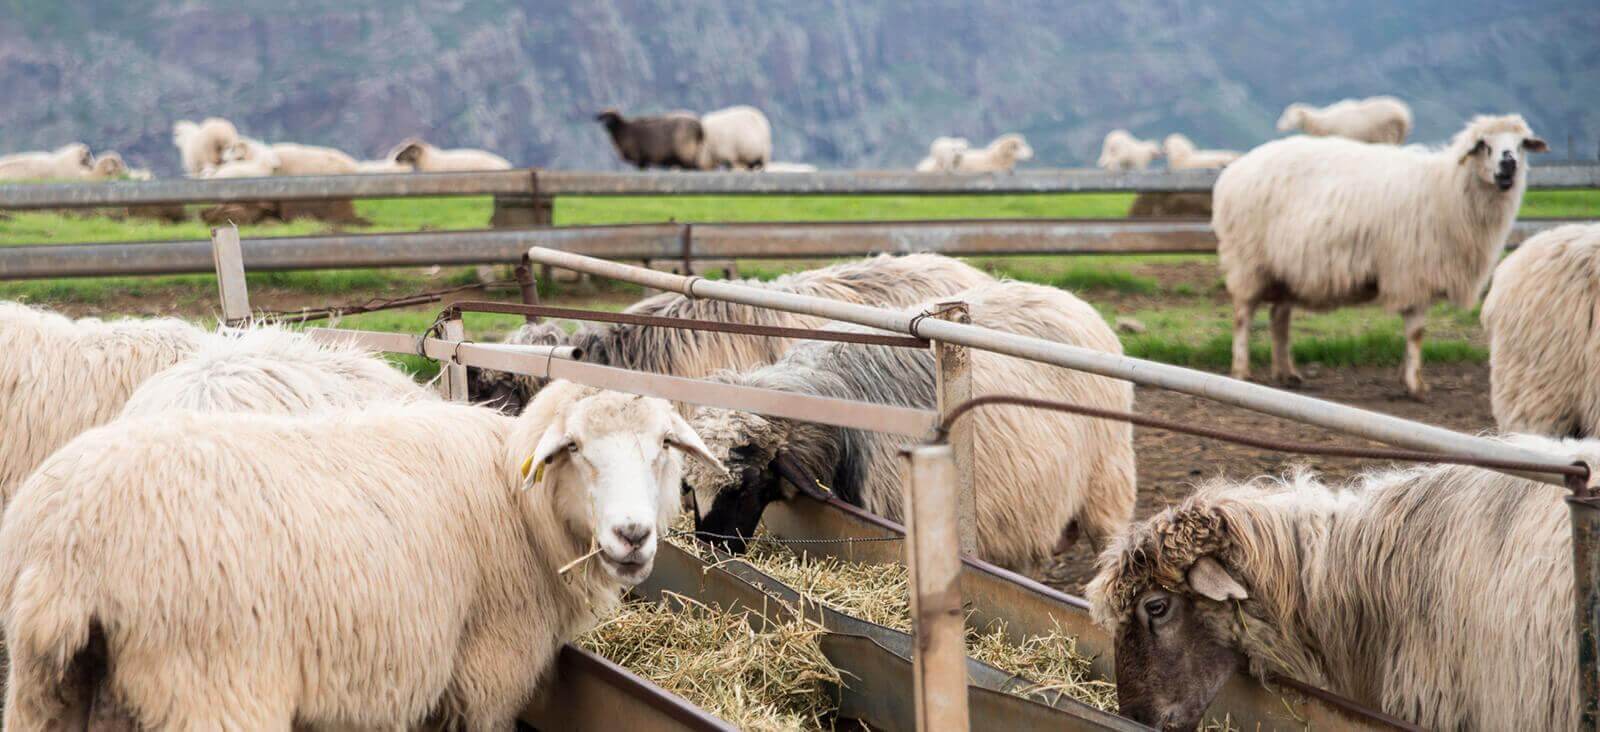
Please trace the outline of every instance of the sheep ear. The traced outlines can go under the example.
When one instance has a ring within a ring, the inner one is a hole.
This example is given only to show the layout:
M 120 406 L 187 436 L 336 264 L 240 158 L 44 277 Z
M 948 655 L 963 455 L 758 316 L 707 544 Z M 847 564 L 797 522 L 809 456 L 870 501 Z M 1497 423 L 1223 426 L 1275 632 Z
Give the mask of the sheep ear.
M 1535 153 L 1545 153 L 1549 152 L 1549 147 L 1546 141 L 1541 138 L 1530 136 L 1523 141 L 1522 145 L 1525 150 Z
M 570 448 L 575 442 L 572 436 L 567 431 L 561 420 L 547 428 L 528 461 L 527 465 L 536 467 L 550 463 L 559 453 Z
M 1192 565 L 1187 574 L 1187 580 L 1191 589 L 1203 596 L 1215 601 L 1222 601 L 1230 599 L 1243 600 L 1248 598 L 1248 593 L 1226 570 L 1218 561 L 1208 556 L 1202 556 Z
M 688 455 L 700 461 L 708 467 L 721 473 L 726 473 L 726 469 L 718 459 L 713 455 L 694 429 L 675 411 L 670 416 L 670 427 L 667 439 L 670 445 L 682 451 Z
M 1459 163 L 1464 163 L 1474 155 L 1481 151 L 1487 150 L 1487 144 L 1483 139 L 1478 139 L 1472 147 L 1468 148 L 1466 152 L 1461 157 Z

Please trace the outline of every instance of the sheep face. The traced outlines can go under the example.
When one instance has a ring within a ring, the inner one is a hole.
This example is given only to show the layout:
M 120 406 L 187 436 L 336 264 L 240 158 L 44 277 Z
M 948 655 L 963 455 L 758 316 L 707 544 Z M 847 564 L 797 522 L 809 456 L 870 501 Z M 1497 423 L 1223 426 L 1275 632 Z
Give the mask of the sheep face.
M 525 486 L 547 493 L 557 517 L 580 543 L 594 543 L 603 570 L 617 582 L 630 586 L 643 580 L 651 571 L 658 541 L 677 511 L 674 493 L 682 481 L 682 464 L 677 452 L 688 453 L 714 472 L 722 468 L 698 436 L 667 401 L 597 390 L 591 395 L 569 404 L 557 413 L 544 432 L 526 466 Z
M 1534 135 L 1520 116 L 1512 116 L 1476 119 L 1457 136 L 1453 146 L 1461 151 L 1460 164 L 1468 166 L 1479 180 L 1504 192 L 1520 187 L 1526 180 L 1526 153 L 1549 151 L 1546 142 Z
M 623 123 L 623 117 L 617 109 L 613 108 L 607 108 L 596 115 L 596 121 L 600 122 L 607 130 L 614 131 L 621 127 Z
M 1031 148 L 1021 136 L 1009 135 L 1000 141 L 999 150 L 1004 157 L 1012 161 L 1024 161 L 1031 160 L 1034 154 Z
M 727 470 L 719 472 L 694 464 L 686 470 L 683 497 L 686 509 L 694 511 L 696 531 L 731 553 L 742 553 L 748 545 L 744 538 L 753 535 L 767 503 L 792 497 L 795 489 L 782 479 L 779 469 L 779 447 L 789 442 L 785 423 L 749 413 L 703 407 L 694 416 L 695 431 L 706 439 L 711 452 Z
M 394 162 L 413 166 L 420 166 L 420 160 L 423 156 L 425 151 L 425 143 L 417 141 L 409 141 L 397 149 L 393 156 Z
M 125 163 L 119 154 L 112 152 L 107 153 L 96 159 L 92 170 L 94 177 L 101 179 L 111 179 L 120 177 L 127 174 L 128 170 Z
M 1276 127 L 1278 131 L 1285 132 L 1299 128 L 1303 125 L 1308 109 L 1304 104 L 1296 103 L 1288 106 L 1277 122 Z

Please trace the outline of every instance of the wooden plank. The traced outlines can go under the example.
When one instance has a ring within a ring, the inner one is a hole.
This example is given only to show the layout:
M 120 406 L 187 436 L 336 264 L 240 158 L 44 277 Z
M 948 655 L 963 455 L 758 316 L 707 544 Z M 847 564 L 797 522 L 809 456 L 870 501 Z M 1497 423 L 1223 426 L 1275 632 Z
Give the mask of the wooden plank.
M 235 324 L 248 321 L 251 315 L 239 233 L 237 227 L 232 225 L 225 227 L 218 227 L 211 230 L 213 262 L 217 277 L 224 323 Z
M 919 732 L 969 729 L 964 639 L 964 620 L 959 583 L 961 563 L 958 551 L 958 501 L 955 463 L 949 445 L 925 445 L 907 450 L 903 485 L 907 519 L 906 555 L 911 587 L 911 610 L 916 644 L 914 654 L 914 694 Z
M 443 375 L 442 386 L 446 399 L 463 402 L 468 400 L 467 366 L 461 363 L 456 352 L 458 348 L 452 348 L 452 353 L 447 357 L 440 360 Z M 445 321 L 443 325 L 443 337 L 458 347 L 465 338 L 464 323 L 459 316 Z
M 958 526 L 961 553 L 978 557 L 975 487 L 975 419 L 956 421 L 946 438 L 955 459 L 958 508 Z M 936 362 L 936 392 L 937 410 L 942 420 L 956 407 L 973 398 L 972 360 L 968 349 L 958 344 L 935 341 L 931 345 Z M 966 325 L 972 323 L 968 306 L 963 301 L 939 302 L 933 309 L 933 317 Z

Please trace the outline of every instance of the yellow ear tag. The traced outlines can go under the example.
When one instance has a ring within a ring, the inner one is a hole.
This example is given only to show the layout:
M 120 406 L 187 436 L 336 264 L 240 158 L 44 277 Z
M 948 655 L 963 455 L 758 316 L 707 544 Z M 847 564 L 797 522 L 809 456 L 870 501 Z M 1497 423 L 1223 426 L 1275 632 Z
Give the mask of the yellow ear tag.
M 526 479 L 532 467 L 533 461 L 533 457 L 531 454 L 521 466 L 521 476 Z
M 534 471 L 533 483 L 536 484 L 542 482 L 543 476 L 545 471 L 546 463 L 541 462 Z

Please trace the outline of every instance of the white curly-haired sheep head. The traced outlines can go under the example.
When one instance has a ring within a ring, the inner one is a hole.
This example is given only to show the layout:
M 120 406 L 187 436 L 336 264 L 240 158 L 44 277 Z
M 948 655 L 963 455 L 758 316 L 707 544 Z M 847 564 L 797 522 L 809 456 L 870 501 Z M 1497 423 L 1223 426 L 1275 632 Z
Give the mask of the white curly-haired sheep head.
M 1526 154 L 1548 152 L 1548 143 L 1535 135 L 1520 115 L 1476 116 L 1453 138 L 1450 148 L 1457 156 L 1461 165 L 1471 165 L 1478 179 L 1505 192 L 1526 183 Z
M 1027 161 L 1033 158 L 1034 152 L 1021 134 L 1009 133 L 1000 137 L 995 141 L 994 146 L 999 153 L 1013 161 Z

